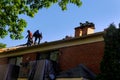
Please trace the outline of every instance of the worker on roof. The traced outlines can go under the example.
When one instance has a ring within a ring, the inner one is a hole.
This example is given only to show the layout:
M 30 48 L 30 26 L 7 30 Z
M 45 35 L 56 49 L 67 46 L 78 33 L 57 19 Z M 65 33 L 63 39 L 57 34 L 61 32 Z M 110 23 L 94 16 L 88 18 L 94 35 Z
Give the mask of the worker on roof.
M 29 30 L 27 30 L 28 35 L 25 37 L 28 38 L 27 42 L 27 46 L 31 46 L 33 43 L 33 36 L 31 31 Z
M 42 33 L 39 32 L 39 30 L 36 30 L 33 35 L 34 38 L 35 36 L 34 43 L 35 45 L 37 40 L 38 40 L 38 44 L 40 44 L 40 40 L 42 39 Z

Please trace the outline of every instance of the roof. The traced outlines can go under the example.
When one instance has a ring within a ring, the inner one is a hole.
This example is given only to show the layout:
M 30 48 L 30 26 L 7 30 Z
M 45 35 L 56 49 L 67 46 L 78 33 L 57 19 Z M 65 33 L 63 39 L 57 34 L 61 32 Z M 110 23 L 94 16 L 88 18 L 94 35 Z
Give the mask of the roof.
M 40 45 L 34 45 L 29 47 L 23 46 L 25 45 L 19 46 L 18 46 L 10 48 L 0 49 L 0 57 L 11 56 L 16 56 L 21 55 L 26 53 L 39 52 L 44 51 L 57 49 L 70 46 L 79 45 L 89 43 L 101 41 L 103 41 L 103 32 L 96 32 L 98 33 L 90 34 L 85 36 L 79 37 L 73 37 L 69 39 L 63 39 L 55 41 L 41 43 Z

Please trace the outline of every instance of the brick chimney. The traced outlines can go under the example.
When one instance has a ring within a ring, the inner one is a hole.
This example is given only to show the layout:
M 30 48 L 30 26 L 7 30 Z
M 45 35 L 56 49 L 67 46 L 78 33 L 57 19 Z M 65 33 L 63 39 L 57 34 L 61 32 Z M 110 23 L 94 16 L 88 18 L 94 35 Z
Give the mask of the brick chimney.
M 80 23 L 80 26 L 79 26 L 75 28 L 75 37 L 78 37 L 90 34 L 94 33 L 95 26 L 94 25 L 94 24 L 87 21 L 85 22 L 87 23 Z

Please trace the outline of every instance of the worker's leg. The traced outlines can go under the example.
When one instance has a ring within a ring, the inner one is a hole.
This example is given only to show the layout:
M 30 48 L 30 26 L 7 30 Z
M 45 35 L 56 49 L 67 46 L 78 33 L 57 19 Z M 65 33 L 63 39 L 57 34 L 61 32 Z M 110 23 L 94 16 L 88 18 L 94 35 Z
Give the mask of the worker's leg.
M 34 44 L 36 44 L 37 38 L 38 37 L 35 37 Z
M 27 44 L 27 46 L 31 46 L 30 39 L 28 39 Z
M 41 40 L 39 36 L 38 40 L 39 38 L 38 43 L 39 44 L 40 44 L 40 40 Z

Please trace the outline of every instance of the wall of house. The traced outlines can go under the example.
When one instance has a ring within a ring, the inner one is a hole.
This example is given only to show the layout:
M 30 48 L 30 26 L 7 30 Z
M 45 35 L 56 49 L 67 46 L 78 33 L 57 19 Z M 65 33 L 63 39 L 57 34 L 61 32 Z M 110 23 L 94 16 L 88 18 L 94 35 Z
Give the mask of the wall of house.
M 8 64 L 8 58 L 0 58 L 0 65 L 7 64 Z
M 60 50 L 59 60 L 58 60 L 60 68 L 62 69 L 60 70 L 65 70 L 76 67 L 79 64 L 83 64 L 87 67 L 92 71 L 97 74 L 100 72 L 100 63 L 103 56 L 104 50 L 104 42 L 102 41 L 98 41 L 100 42 L 88 43 L 79 45 L 67 47 L 62 48 L 58 49 Z M 36 60 L 37 54 L 38 53 L 30 53 L 22 55 L 23 56 L 22 60 L 23 62 L 27 62 L 31 61 Z M 8 62 L 8 58 L 0 58 L 0 64 L 7 64 Z
M 7 64 L 8 62 L 8 58 L 0 58 L 0 65 Z
M 76 67 L 78 64 L 83 64 L 87 67 L 92 71 L 97 74 L 100 72 L 100 63 L 103 56 L 104 50 L 104 42 L 103 41 L 97 42 L 85 44 L 74 46 L 63 48 L 60 49 L 61 55 L 60 53 L 59 62 L 61 70 L 65 70 Z
M 37 54 L 38 53 L 27 53 L 29 54 L 25 54 L 24 53 L 22 62 L 27 62 L 36 60 Z

